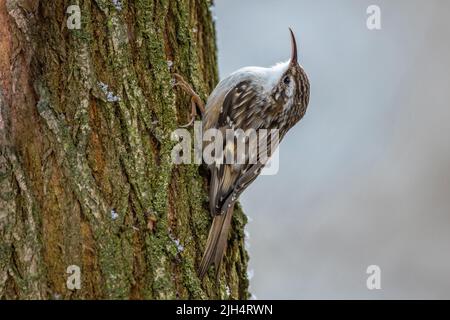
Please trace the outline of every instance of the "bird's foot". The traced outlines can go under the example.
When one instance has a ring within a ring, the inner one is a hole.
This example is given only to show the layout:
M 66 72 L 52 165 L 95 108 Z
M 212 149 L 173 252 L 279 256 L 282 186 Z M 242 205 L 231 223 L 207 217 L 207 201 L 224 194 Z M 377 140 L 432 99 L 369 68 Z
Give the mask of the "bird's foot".
M 173 74 L 175 79 L 174 87 L 177 86 L 179 87 L 189 95 L 191 96 L 191 111 L 190 118 L 191 118 L 190 122 L 185 125 L 181 126 L 182 127 L 191 127 L 194 122 L 197 115 L 197 107 L 200 111 L 202 116 L 205 110 L 205 106 L 204 103 L 200 97 L 193 89 L 187 81 L 185 81 L 183 77 L 180 75 L 176 73 Z

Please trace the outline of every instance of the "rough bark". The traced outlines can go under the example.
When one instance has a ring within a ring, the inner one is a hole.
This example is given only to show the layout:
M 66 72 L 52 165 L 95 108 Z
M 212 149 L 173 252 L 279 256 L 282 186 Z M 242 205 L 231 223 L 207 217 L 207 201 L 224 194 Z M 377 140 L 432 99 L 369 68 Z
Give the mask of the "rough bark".
M 161 299 L 248 298 L 248 281 L 246 277 L 247 255 L 244 246 L 244 226 L 247 218 L 237 209 L 218 287 L 212 273 L 201 283 L 196 274 L 211 222 L 207 207 L 207 179 L 198 165 L 172 165 L 170 156 L 173 145 L 169 135 L 179 124 L 188 122 L 189 97 L 171 85 L 171 72 L 182 73 L 204 100 L 217 81 L 214 27 L 207 0 L 82 0 L 76 1 L 0 0 L 0 298 L 71 299 Z M 67 269 L 71 264 L 81 267 L 81 290 L 67 289 Z M 68 5 L 79 5 L 81 12 L 81 29 L 67 29 Z

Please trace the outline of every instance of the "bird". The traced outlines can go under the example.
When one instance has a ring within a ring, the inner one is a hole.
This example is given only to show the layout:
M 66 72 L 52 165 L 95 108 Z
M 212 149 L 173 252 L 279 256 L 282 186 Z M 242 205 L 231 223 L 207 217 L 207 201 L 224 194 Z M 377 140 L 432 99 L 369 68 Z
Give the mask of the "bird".
M 304 68 L 299 64 L 296 39 L 293 30 L 289 28 L 291 43 L 291 58 L 285 62 L 276 64 L 270 68 L 258 67 L 246 67 L 239 69 L 220 81 L 208 97 L 206 105 L 187 82 L 179 74 L 175 74 L 176 84 L 192 96 L 191 101 L 191 121 L 185 126 L 191 126 L 197 114 L 197 108 L 201 111 L 203 132 L 209 129 L 217 129 L 220 133 L 230 129 L 253 130 L 266 129 L 267 141 L 271 141 L 269 130 L 277 130 L 279 142 L 283 139 L 287 132 L 302 119 L 306 112 L 309 103 L 310 93 L 310 83 Z M 198 270 L 199 279 L 203 279 L 211 265 L 215 265 L 215 275 L 218 280 L 220 267 L 226 248 L 235 203 L 244 190 L 257 178 L 268 161 L 262 160 L 262 152 L 267 152 L 269 157 L 274 151 L 269 142 L 252 147 L 245 148 L 244 161 L 238 163 L 216 162 L 208 165 L 210 175 L 209 188 L 209 211 L 213 218 L 203 255 Z M 223 146 L 223 157 L 225 157 L 228 141 Z M 256 156 L 256 161 L 250 161 L 251 155 Z M 250 139 L 246 139 L 247 147 Z

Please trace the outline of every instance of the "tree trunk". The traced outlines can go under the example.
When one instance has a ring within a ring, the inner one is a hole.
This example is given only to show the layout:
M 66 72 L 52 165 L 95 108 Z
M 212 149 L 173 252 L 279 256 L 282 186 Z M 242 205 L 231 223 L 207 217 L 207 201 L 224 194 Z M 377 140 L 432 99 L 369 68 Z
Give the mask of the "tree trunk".
M 189 119 L 190 99 L 183 92 L 172 87 L 171 72 L 181 73 L 205 100 L 218 79 L 214 27 L 207 0 L 69 0 L 49 1 L 27 0 L 0 0 L 0 299 L 99 299 L 171 299 L 248 298 L 247 255 L 244 246 L 244 227 L 247 220 L 240 209 L 236 210 L 218 287 L 212 271 L 202 283 L 198 278 L 196 270 L 201 258 L 211 222 L 208 211 L 207 178 L 198 165 L 174 165 L 171 161 L 171 132 Z M 69 286 L 74 265 L 81 269 L 81 289 Z M 67 24 L 76 11 L 67 10 L 70 5 L 79 5 L 82 26 L 76 29 L 76 19 Z

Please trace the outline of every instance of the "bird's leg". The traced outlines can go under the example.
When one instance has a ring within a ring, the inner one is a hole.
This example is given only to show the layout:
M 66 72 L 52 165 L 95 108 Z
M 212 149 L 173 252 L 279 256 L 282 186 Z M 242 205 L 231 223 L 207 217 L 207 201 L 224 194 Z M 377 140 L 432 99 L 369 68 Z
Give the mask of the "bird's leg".
M 204 103 L 200 97 L 193 89 L 184 79 L 180 74 L 174 73 L 175 81 L 174 86 L 178 86 L 189 95 L 191 96 L 191 119 L 189 123 L 181 127 L 188 127 L 192 125 L 197 115 L 197 107 L 200 111 L 202 116 L 205 111 L 205 107 Z

